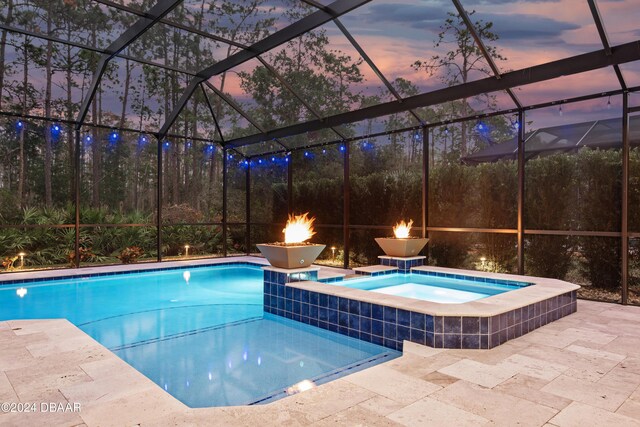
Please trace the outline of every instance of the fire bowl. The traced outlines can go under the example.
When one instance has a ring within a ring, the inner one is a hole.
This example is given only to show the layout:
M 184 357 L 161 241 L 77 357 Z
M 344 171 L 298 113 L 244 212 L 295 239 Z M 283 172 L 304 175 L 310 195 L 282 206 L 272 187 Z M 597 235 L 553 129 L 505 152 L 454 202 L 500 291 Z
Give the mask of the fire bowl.
M 375 238 L 376 243 L 380 246 L 387 256 L 402 257 L 409 257 L 418 255 L 419 253 L 428 241 L 428 238 Z
M 256 244 L 259 250 L 272 266 L 287 269 L 303 268 L 311 265 L 325 248 L 327 246 L 322 244 L 292 245 Z

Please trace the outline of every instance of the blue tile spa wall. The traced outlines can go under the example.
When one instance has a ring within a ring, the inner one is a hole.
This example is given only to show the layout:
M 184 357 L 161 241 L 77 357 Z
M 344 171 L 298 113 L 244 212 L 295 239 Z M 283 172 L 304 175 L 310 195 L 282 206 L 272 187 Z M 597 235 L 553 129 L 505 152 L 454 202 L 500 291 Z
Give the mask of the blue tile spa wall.
M 286 284 L 299 279 L 283 273 L 271 273 L 265 271 L 264 292 L 264 311 L 277 315 L 397 350 L 402 350 L 403 341 L 407 340 L 420 344 L 439 348 L 490 349 L 576 311 L 576 295 L 575 291 L 491 317 L 436 316 L 315 292 L 299 289 Z
M 424 266 L 424 258 L 416 259 L 405 259 L 393 257 L 383 257 L 385 256 L 379 258 L 381 265 L 386 266 L 397 267 L 399 272 L 404 273 L 409 273 L 412 267 Z

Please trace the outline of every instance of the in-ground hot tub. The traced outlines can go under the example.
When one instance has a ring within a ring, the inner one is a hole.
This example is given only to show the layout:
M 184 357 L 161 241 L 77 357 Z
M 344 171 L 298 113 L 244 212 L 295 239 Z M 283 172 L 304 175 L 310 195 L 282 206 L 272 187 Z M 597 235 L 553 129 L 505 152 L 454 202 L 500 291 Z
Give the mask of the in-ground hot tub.
M 374 282 L 374 279 L 357 279 L 325 283 L 317 282 L 317 272 L 291 272 L 264 267 L 264 311 L 401 351 L 404 340 L 439 348 L 490 349 L 576 311 L 578 285 L 554 279 L 527 277 L 525 283 L 522 276 L 423 266 L 411 268 L 411 274 L 402 276 L 424 275 L 433 280 L 472 282 L 485 289 L 505 286 L 510 290 L 471 299 L 465 302 L 441 302 L 416 299 L 401 295 L 358 289 L 361 285 Z M 385 285 L 383 275 L 380 288 L 394 288 Z
M 481 299 L 530 286 L 531 283 L 521 281 L 505 280 L 471 276 L 455 275 L 420 274 L 420 272 L 406 274 L 394 272 L 390 274 L 363 277 L 344 281 L 338 284 L 351 288 L 369 291 L 444 304 L 455 304 L 464 303 Z

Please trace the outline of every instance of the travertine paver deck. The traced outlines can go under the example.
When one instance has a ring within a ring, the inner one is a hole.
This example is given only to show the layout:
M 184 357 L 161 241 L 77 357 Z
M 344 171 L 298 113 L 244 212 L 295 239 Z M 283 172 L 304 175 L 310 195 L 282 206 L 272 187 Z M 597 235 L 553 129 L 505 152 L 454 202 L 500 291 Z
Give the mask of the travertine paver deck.
M 578 312 L 492 350 L 447 350 L 424 347 L 406 343 L 403 357 L 264 406 L 194 409 L 189 409 L 65 320 L 0 322 L 0 402 L 37 402 L 80 403 L 80 412 L 18 414 L 0 413 L 0 425 L 87 425 L 91 426 L 160 425 L 269 425 L 462 426 L 496 425 L 505 426 L 640 426 L 640 308 L 585 301 L 579 301 Z

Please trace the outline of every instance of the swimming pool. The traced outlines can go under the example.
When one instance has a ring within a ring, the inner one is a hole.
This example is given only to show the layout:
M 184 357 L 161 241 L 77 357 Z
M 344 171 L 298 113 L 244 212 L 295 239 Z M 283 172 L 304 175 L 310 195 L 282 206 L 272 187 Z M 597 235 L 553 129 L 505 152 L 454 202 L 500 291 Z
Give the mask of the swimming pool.
M 462 303 L 469 302 L 521 288 L 530 285 L 527 283 L 510 281 L 490 280 L 468 276 L 448 276 L 431 274 L 403 273 L 392 273 L 384 275 L 346 280 L 337 284 L 352 288 L 434 302 L 448 304 Z
M 221 406 L 266 403 L 300 389 L 322 383 L 357 370 L 397 357 L 400 353 L 372 344 L 263 312 L 263 294 L 262 269 L 248 264 L 238 264 L 100 276 L 80 277 L 0 286 L 0 320 L 23 319 L 66 318 L 189 407 Z

